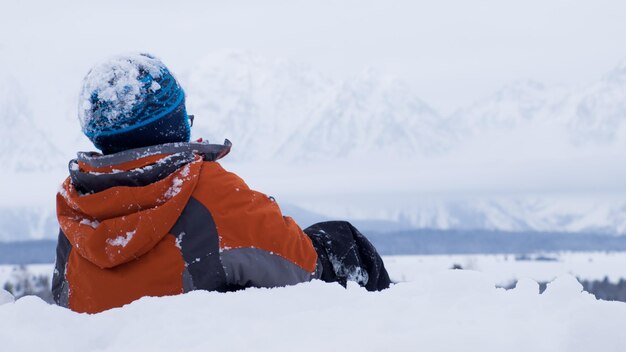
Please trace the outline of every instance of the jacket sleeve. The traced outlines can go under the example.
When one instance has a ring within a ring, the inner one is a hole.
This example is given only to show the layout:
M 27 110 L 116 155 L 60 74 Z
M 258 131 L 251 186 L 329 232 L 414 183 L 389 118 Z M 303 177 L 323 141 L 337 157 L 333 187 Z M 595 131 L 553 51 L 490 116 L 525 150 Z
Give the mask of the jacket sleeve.
M 290 217 L 284 217 L 274 199 L 262 193 L 251 190 L 242 179 L 232 173 L 225 171 L 217 162 L 206 162 L 194 196 L 210 211 L 215 222 L 219 238 L 220 257 L 226 276 L 227 284 L 239 287 L 270 287 L 290 285 L 311 280 L 316 275 L 317 261 L 317 254 L 310 239 Z
M 69 291 L 69 287 L 66 276 L 66 272 L 67 264 L 72 247 L 62 230 L 60 230 L 59 233 L 56 254 L 55 268 L 54 268 L 52 284 L 52 290 L 53 298 L 57 305 L 68 307 Z

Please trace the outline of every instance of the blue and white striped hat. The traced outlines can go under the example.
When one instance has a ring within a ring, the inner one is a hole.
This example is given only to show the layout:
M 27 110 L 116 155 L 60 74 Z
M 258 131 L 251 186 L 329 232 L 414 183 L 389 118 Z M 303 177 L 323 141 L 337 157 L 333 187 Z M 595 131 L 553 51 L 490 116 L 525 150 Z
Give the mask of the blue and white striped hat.
M 79 116 L 83 132 L 105 155 L 129 149 L 172 142 L 188 142 L 190 137 L 190 125 L 185 106 L 185 93 L 175 78 L 160 60 L 149 54 L 133 54 L 115 57 L 93 67 L 84 79 L 79 105 Z

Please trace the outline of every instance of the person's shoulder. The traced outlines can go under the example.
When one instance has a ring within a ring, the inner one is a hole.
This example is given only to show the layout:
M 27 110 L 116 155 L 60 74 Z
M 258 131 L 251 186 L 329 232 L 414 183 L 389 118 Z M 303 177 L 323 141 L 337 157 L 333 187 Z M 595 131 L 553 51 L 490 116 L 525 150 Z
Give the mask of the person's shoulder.
M 239 177 L 238 175 L 225 169 L 219 162 L 215 161 L 203 161 L 202 173 L 204 174 L 216 176 L 235 177 Z
M 203 165 L 200 177 L 201 177 L 199 186 L 208 185 L 219 188 L 248 189 L 248 187 L 244 180 L 236 174 L 227 170 L 217 161 L 205 161 Z

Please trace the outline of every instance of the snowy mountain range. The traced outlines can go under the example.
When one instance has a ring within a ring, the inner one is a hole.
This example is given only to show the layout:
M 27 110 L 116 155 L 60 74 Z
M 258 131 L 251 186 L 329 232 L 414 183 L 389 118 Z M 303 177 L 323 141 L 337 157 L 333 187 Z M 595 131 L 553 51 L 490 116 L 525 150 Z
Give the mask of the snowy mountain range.
M 534 81 L 516 82 L 447 116 L 441 115 L 413 93 L 409 85 L 399 79 L 369 69 L 358 76 L 340 79 L 324 75 L 307 66 L 284 60 L 259 57 L 249 52 L 219 51 L 200 59 L 196 66 L 182 72 L 179 78 L 186 90 L 189 113 L 196 115 L 194 136 L 220 142 L 226 137 L 235 144 L 231 159 L 242 162 L 267 160 L 298 161 L 350 160 L 383 156 L 413 161 L 416 156 L 436 157 L 463 147 L 463 141 L 479 137 L 489 131 L 505 134 L 527 126 L 566 132 L 569 144 L 581 145 L 626 143 L 626 60 L 598 80 L 582 87 L 549 87 Z M 14 77 L 0 77 L 0 122 L 10 127 L 0 130 L 0 159 L 9 171 L 24 172 L 40 170 L 58 165 L 59 150 L 69 149 L 63 142 L 83 139 L 76 122 L 63 117 L 33 117 L 29 98 Z M 65 130 L 66 141 L 54 143 L 48 137 L 49 121 L 55 121 L 54 128 Z M 46 155 L 35 162 L 31 155 Z M 76 99 L 66 99 L 65 105 Z M 76 111 L 71 106 L 65 111 Z
M 496 93 L 454 113 L 451 117 L 457 126 L 461 126 L 460 130 L 468 134 L 478 134 L 488 129 L 509 130 L 532 124 L 545 128 L 563 129 L 567 131 L 570 142 L 575 145 L 598 144 L 611 144 L 620 140 L 624 142 L 626 121 L 626 61 L 623 61 L 600 79 L 585 86 L 572 88 L 564 87 L 548 87 L 536 81 L 520 81 L 504 88 Z
M 390 232 L 409 229 L 472 230 L 480 229 L 497 231 L 526 232 L 561 232 L 620 235 L 626 234 L 626 200 L 619 196 L 554 195 L 522 195 L 516 194 L 467 196 L 437 196 L 419 194 L 385 195 L 372 196 L 368 199 L 362 196 L 342 197 L 358 206 L 346 207 L 338 196 L 322 201 L 303 201 L 300 205 L 305 208 L 338 218 L 352 219 L 364 229 L 381 232 Z M 358 219 L 368 219 L 363 223 Z
M 440 152 L 450 145 L 450 137 L 441 117 L 425 103 L 415 96 L 407 86 L 398 80 L 370 71 L 348 80 L 338 80 L 327 77 L 304 66 L 285 61 L 260 58 L 249 53 L 228 51 L 213 54 L 202 60 L 183 84 L 187 87 L 189 110 L 198 116 L 195 134 L 207 136 L 214 141 L 227 137 L 236 143 L 232 156 L 238 160 L 257 160 L 280 159 L 290 161 L 302 161 L 352 158 L 375 155 L 396 155 L 409 158 L 416 153 L 428 155 Z
M 0 164 L 5 172 L 9 171 L 18 172 L 41 172 L 55 167 L 60 163 L 66 163 L 60 157 L 60 151 L 49 139 L 47 135 L 43 132 L 45 127 L 37 125 L 31 112 L 27 95 L 13 77 L 0 77 L 0 125 L 4 126 L 0 130 Z
M 227 137 L 235 142 L 234 157 L 239 161 L 278 159 L 289 161 L 299 161 L 364 158 L 381 155 L 411 160 L 418 156 L 436 156 L 461 147 L 464 139 L 479 137 L 487 131 L 503 133 L 525 127 L 554 131 L 555 137 L 562 132 L 566 134 L 567 142 L 574 146 L 600 144 L 604 145 L 626 140 L 626 60 L 598 80 L 581 88 L 549 87 L 534 81 L 517 82 L 448 116 L 442 116 L 413 93 L 410 87 L 398 79 L 369 70 L 358 76 L 340 80 L 325 76 L 308 67 L 285 61 L 260 58 L 250 53 L 226 51 L 207 56 L 185 77 L 190 111 L 198 115 L 196 133 L 217 141 Z
M 605 201 L 594 198 L 573 202 L 561 198 L 516 196 L 507 198 L 479 197 L 425 200 L 422 194 L 411 189 L 425 178 L 441 189 L 493 174 L 487 185 L 500 181 L 510 165 L 526 165 L 548 155 L 557 167 L 544 173 L 559 172 L 575 177 L 581 169 L 600 175 L 609 167 L 624 173 L 622 163 L 626 155 L 626 60 L 596 81 L 581 87 L 549 87 L 534 81 L 520 81 L 447 116 L 441 115 L 414 94 L 408 84 L 370 69 L 357 76 L 339 79 L 318 72 L 310 67 L 284 60 L 260 57 L 248 52 L 222 51 L 208 55 L 178 77 L 186 91 L 189 114 L 195 114 L 194 136 L 220 143 L 225 137 L 234 142 L 234 148 L 227 161 L 233 165 L 255 165 L 246 179 L 262 179 L 263 169 L 287 164 L 289 173 L 309 173 L 307 182 L 322 182 L 310 193 L 318 198 L 329 185 L 348 188 L 356 181 L 377 194 L 364 201 L 330 192 L 325 203 L 306 198 L 306 186 L 294 197 L 277 182 L 277 188 L 268 192 L 281 192 L 286 203 L 306 220 L 342 217 L 367 221 L 378 228 L 477 228 L 517 230 L 626 233 L 626 202 L 618 198 Z M 26 180 L 54 178 L 59 184 L 64 176 L 68 157 L 78 148 L 76 141 L 82 140 L 77 121 L 55 116 L 35 117 L 31 114 L 33 101 L 13 77 L 0 78 L 0 120 L 6 128 L 0 129 L 0 162 L 3 166 L 0 224 L 0 239 L 55 237 L 52 186 L 29 195 L 36 206 L 23 201 L 17 206 L 13 200 L 32 186 Z M 557 162 L 568 163 L 582 155 L 597 163 L 579 165 L 571 171 Z M 380 172 L 374 165 L 389 160 L 408 167 Z M 522 168 L 517 173 L 521 180 L 530 183 L 539 172 Z M 410 202 L 399 202 L 389 191 L 390 187 L 410 198 Z M 599 188 L 597 177 L 584 179 L 586 189 Z M 17 234 L 19 222 L 31 224 L 23 233 Z M 396 182 L 390 175 L 399 173 L 404 182 Z M 479 190 L 469 187 L 467 191 L 479 193 L 484 187 Z M 514 146 L 510 151 L 502 140 Z M 60 132 L 51 136 L 51 127 Z M 462 163 L 470 169 L 457 169 Z M 319 166 L 305 172 L 310 165 Z M 76 111 L 69 105 L 66 111 Z M 474 144 L 484 145 L 474 150 Z

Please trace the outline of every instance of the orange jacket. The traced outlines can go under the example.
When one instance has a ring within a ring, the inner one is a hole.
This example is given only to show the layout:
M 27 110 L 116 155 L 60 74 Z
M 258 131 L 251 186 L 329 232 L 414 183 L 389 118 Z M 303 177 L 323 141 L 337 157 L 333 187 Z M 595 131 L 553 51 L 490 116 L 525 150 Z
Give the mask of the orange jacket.
M 57 250 L 57 259 L 53 282 L 53 294 L 57 303 L 76 311 L 93 313 L 124 305 L 143 296 L 174 295 L 196 289 L 227 291 L 247 287 L 265 287 L 282 286 L 307 281 L 319 275 L 316 271 L 317 255 L 311 241 L 291 218 L 283 217 L 279 208 L 272 198 L 252 190 L 235 174 L 226 171 L 215 161 L 230 152 L 230 142 L 226 141 L 225 146 L 202 143 L 175 143 L 130 150 L 110 155 L 79 153 L 78 159 L 70 161 L 70 174 L 57 195 L 57 216 L 61 228 Z

